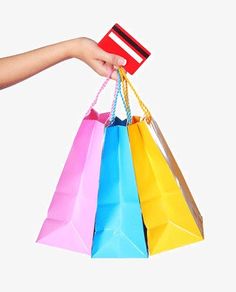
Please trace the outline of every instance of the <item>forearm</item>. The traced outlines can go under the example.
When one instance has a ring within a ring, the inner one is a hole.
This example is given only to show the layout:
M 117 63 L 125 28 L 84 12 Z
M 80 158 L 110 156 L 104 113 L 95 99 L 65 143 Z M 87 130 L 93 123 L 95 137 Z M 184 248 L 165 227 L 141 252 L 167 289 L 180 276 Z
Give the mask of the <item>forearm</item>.
M 42 71 L 43 70 L 72 57 L 70 53 L 71 47 L 71 42 L 70 40 L 39 48 L 31 51 L 16 55 L 8 57 L 0 58 L 0 89 L 10 86 L 28 78 Z

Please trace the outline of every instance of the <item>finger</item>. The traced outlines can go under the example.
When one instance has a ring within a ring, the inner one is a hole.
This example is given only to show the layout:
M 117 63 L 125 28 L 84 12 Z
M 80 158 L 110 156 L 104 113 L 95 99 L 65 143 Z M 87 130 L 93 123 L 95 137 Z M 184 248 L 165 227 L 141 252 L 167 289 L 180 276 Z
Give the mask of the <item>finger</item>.
M 127 62 L 126 59 L 120 56 L 113 54 L 111 54 L 101 49 L 100 52 L 100 56 L 101 60 L 102 60 L 117 67 L 121 66 L 125 66 Z
M 91 66 L 98 74 L 102 76 L 107 77 L 110 75 L 111 71 L 115 70 L 114 69 L 114 68 L 111 64 L 107 63 L 102 62 L 104 61 L 99 61 L 97 60 L 91 64 Z M 117 75 L 116 72 L 113 72 L 111 76 L 111 80 L 112 79 L 116 80 L 117 79 Z
M 113 71 L 112 76 L 111 74 L 111 79 L 116 80 L 118 79 L 118 76 L 117 71 Z

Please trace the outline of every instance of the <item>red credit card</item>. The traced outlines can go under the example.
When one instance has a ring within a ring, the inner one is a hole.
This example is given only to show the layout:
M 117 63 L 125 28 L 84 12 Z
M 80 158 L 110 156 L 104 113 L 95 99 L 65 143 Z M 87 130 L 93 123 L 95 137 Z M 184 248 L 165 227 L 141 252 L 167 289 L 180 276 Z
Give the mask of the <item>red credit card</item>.
M 102 39 L 98 44 L 102 49 L 110 53 L 119 55 L 125 58 L 127 61 L 126 65 L 124 66 L 125 70 L 131 74 L 135 73 L 137 69 L 141 66 L 150 55 L 151 53 L 145 48 L 127 32 L 118 24 L 115 24 Z

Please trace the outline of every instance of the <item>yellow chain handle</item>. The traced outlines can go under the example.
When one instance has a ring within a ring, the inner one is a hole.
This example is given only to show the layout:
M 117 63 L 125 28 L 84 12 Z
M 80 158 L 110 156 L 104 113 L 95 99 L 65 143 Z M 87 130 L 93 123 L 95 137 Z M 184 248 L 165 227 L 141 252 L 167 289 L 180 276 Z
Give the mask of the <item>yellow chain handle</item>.
M 138 94 L 131 82 L 128 78 L 125 71 L 122 67 L 118 67 L 120 68 L 118 69 L 121 77 L 122 85 L 123 92 L 126 103 L 128 108 L 130 107 L 129 103 L 128 92 L 128 84 L 134 93 L 138 101 L 140 106 L 144 113 L 144 117 L 147 123 L 150 124 L 152 120 L 152 118 L 151 114 L 149 110 L 144 103 Z

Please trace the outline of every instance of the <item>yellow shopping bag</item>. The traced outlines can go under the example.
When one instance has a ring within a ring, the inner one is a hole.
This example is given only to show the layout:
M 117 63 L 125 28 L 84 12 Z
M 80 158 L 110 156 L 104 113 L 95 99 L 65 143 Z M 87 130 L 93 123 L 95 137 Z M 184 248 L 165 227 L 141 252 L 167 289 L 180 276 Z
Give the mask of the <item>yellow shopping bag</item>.
M 151 255 L 164 251 L 199 241 L 204 238 L 202 217 L 195 203 L 190 191 L 180 170 L 157 124 L 153 119 L 149 111 L 140 98 L 121 67 L 118 71 L 122 77 L 123 85 L 123 92 L 128 106 L 129 106 L 127 84 L 128 83 L 134 92 L 145 115 L 144 119 L 135 116 L 131 125 L 128 126 L 128 130 L 134 168 L 143 218 L 147 231 L 148 250 Z M 148 125 L 152 126 L 159 143 L 156 143 L 149 130 Z

